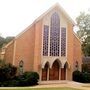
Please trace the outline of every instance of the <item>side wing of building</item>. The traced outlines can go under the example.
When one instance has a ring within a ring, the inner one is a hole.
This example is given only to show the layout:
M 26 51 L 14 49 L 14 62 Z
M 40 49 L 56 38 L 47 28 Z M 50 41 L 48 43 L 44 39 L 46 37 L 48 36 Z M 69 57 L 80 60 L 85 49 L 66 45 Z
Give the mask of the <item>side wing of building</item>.
M 73 42 L 74 46 L 73 50 L 74 54 L 73 52 L 74 59 L 73 57 L 74 62 L 73 60 L 74 65 L 78 65 L 77 69 L 78 68 L 81 72 L 82 60 L 82 54 L 81 43 L 78 37 L 74 34 L 73 33 L 74 39 L 73 38 L 74 44 Z M 76 69 L 76 67 L 73 68 Z
M 26 71 L 37 71 L 37 72 L 39 71 L 41 56 L 41 51 L 42 35 L 42 30 L 41 32 L 42 28 L 42 22 L 40 19 L 38 22 L 34 22 L 33 24 L 28 27 L 22 32 L 17 36 L 16 37 L 13 42 L 8 45 L 5 51 L 5 59 L 7 63 L 10 63 L 18 67 L 19 67 L 20 61 L 23 61 L 23 70 Z
M 23 63 L 24 67 L 24 71 L 25 69 L 27 71 L 32 70 L 33 66 L 34 56 L 34 51 L 35 37 L 35 25 L 31 25 L 33 26 L 28 27 L 26 31 L 21 33 L 20 35 L 16 36 L 15 40 L 10 44 L 8 45 L 5 51 L 5 58 L 6 62 L 10 63 L 18 67 L 19 66 L 19 62 L 22 61 L 23 61 L 24 65 Z
M 9 63 L 13 64 L 13 58 L 14 46 L 14 41 L 12 41 L 5 47 L 5 51 L 4 60 L 7 62 L 5 63 Z

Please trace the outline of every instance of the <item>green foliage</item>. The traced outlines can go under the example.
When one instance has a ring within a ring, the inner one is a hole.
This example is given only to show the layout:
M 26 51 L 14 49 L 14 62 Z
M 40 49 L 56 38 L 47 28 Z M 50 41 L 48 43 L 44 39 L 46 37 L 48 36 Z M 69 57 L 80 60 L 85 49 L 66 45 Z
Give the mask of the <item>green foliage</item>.
M 15 76 L 12 78 L 9 77 L 8 79 L 8 75 L 6 80 L 6 78 L 5 78 L 4 79 L 0 81 L 0 86 L 8 87 L 21 86 L 28 86 L 37 85 L 38 84 L 39 76 L 37 72 L 25 72 L 23 75 Z M 5 76 L 6 77 L 5 75 L 4 78 Z
M 76 18 L 77 24 L 79 28 L 79 30 L 81 30 L 79 31 L 81 34 L 80 37 L 83 37 L 85 34 L 90 34 L 90 14 L 86 14 L 83 12 L 80 13 L 80 15 Z M 80 31 L 81 31 L 81 32 Z
M 90 73 L 89 69 L 87 64 L 83 64 L 82 67 L 82 72 L 85 73 Z
M 87 44 L 84 49 L 84 52 L 85 56 L 90 56 L 90 44 Z
M 15 38 L 12 36 L 13 37 L 9 36 L 5 38 L 5 42 L 6 44 Z
M 77 24 L 78 28 L 79 26 L 79 31 L 77 31 L 77 34 L 82 41 L 82 50 L 84 55 L 86 56 L 90 56 L 90 14 L 86 14 L 84 12 L 80 13 L 80 15 L 76 18 Z
M 5 60 L 0 59 L 0 66 L 1 68 L 4 64 L 5 66 Z
M 38 83 L 39 78 L 39 74 L 36 72 L 26 72 L 22 74 L 24 75 L 20 75 L 16 76 L 17 71 L 17 67 L 16 67 L 11 64 L 9 64 L 3 63 L 2 59 L 0 62 L 1 63 L 0 68 L 0 86 L 10 87 L 17 86 L 28 86 L 37 85 Z
M 0 48 L 2 48 L 5 44 L 9 43 L 13 38 L 14 40 L 14 37 L 9 36 L 5 38 L 0 36 Z
M 4 43 L 4 38 L 0 36 L 0 49 L 3 45 Z
M 37 85 L 38 83 L 39 76 L 37 72 L 26 72 L 21 76 L 17 77 L 17 79 L 19 83 L 18 87 L 19 86 L 26 86 Z
M 90 83 L 90 73 L 77 71 L 74 71 L 73 74 L 73 80 L 77 82 L 86 83 Z
M 0 82 L 3 82 L 14 78 L 17 72 L 17 68 L 14 66 L 10 64 L 4 64 L 6 65 L 2 65 L 0 68 Z
M 81 79 L 82 83 L 90 83 L 90 73 L 82 73 L 82 78 Z
M 87 39 L 86 37 L 82 44 L 82 50 L 85 56 L 90 56 L 90 36 L 87 36 Z
M 79 82 L 81 82 L 81 72 L 77 70 L 73 72 L 73 80 Z
M 20 83 L 16 80 L 12 80 L 14 79 L 6 81 L 3 82 L 3 84 L 2 82 L 0 86 L 3 87 L 13 87 L 18 86 L 18 83 Z

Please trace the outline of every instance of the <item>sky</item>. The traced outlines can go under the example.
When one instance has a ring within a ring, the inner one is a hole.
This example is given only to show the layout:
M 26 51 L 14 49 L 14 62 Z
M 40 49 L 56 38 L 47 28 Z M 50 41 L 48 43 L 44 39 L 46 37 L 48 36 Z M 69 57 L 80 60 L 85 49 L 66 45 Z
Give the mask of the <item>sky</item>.
M 73 20 L 75 21 L 75 19 L 80 13 L 81 12 L 90 12 L 90 0 L 0 0 L 0 35 L 4 37 L 11 36 L 15 36 L 17 35 L 33 22 L 34 20 L 46 11 L 56 3 L 59 3 L 64 9 Z

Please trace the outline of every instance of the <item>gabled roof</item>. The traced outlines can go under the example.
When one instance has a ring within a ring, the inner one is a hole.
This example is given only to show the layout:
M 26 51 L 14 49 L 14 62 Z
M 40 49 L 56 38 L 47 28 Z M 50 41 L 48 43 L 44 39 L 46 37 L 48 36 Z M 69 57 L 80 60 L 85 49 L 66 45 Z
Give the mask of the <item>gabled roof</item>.
M 17 35 L 15 39 L 16 39 L 22 34 L 26 31 L 37 22 L 40 20 L 51 11 L 55 8 L 57 7 L 65 16 L 73 25 L 76 25 L 74 21 L 72 19 L 61 6 L 57 3 L 50 8 L 44 13 L 41 15 L 36 19 L 35 20 L 31 25 L 30 25 L 23 31 L 19 34 Z
M 41 19 L 47 14 L 55 8 L 57 8 L 55 7 L 59 8 L 60 12 L 61 10 L 62 12 L 68 20 L 70 20 L 73 25 L 76 25 L 74 21 L 72 19 L 66 12 L 60 5 L 60 4 L 57 3 L 50 8 L 44 13 L 35 20 L 35 22 L 36 22 Z
M 73 21 L 71 17 L 70 19 L 70 17 L 62 7 L 57 3 L 54 5 L 44 13 L 41 15 L 30 25 L 23 31 L 15 37 L 15 39 L 13 40 L 4 47 L 8 47 L 12 42 L 13 44 L 13 41 L 22 35 L 24 33 L 37 22 L 40 20 L 47 14 L 55 8 L 57 7 L 65 16 L 73 25 L 76 25 L 74 21 Z

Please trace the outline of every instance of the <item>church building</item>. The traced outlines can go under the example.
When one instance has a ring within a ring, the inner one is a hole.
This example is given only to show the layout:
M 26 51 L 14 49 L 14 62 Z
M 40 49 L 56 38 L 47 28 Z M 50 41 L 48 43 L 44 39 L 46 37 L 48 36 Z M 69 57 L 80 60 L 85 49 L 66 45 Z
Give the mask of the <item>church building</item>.
M 81 50 L 81 43 L 79 39 L 76 35 L 73 30 L 73 28 L 75 24 L 74 22 L 60 5 L 56 4 L 53 6 L 43 14 L 39 17 L 29 26 L 12 40 L 12 41 L 5 46 L 5 54 L 4 58 L 8 64 L 9 63 L 10 63 L 18 67 L 19 68 L 21 68 L 21 71 L 18 72 L 21 73 L 19 72 L 31 71 L 37 71 L 40 77 L 40 81 L 59 80 L 72 80 L 72 74 L 75 69 L 81 70 L 82 59 Z

